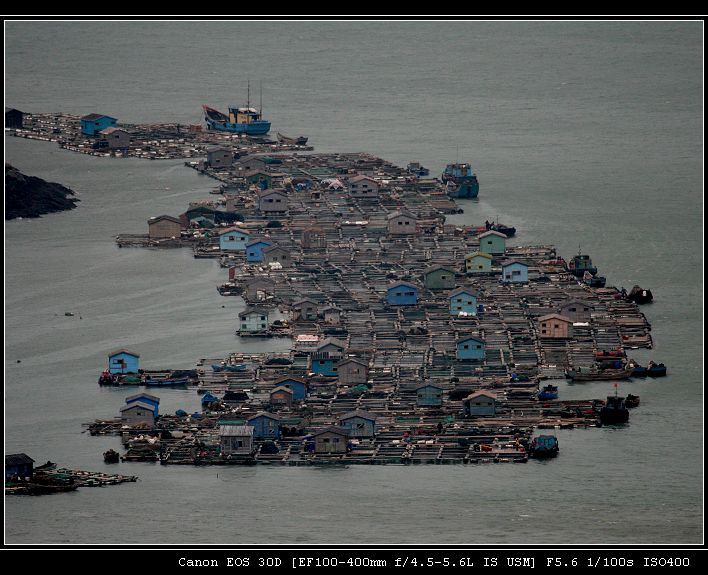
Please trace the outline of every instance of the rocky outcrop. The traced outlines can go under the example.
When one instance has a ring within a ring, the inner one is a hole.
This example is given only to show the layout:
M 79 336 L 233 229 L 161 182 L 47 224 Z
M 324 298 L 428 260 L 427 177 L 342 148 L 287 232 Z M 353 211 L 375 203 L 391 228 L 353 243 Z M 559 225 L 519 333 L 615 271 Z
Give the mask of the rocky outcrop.
M 22 174 L 19 170 L 6 163 L 5 172 L 5 220 L 11 220 L 19 217 L 28 218 L 39 217 L 44 214 L 72 209 L 76 207 L 76 202 L 81 201 L 74 197 L 74 192 L 60 184 L 48 182 L 39 178 Z

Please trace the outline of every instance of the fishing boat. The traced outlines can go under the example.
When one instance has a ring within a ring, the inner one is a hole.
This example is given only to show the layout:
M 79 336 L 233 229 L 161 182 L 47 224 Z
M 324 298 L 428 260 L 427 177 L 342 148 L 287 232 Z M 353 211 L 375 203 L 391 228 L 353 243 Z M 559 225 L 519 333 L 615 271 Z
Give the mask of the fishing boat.
M 509 238 L 514 236 L 516 232 L 516 228 L 511 226 L 507 226 L 502 224 L 496 223 L 491 223 L 490 230 L 499 232 L 505 235 Z
M 628 409 L 638 407 L 640 404 L 640 397 L 636 395 L 630 394 L 628 394 L 625 401 L 625 404 Z
M 284 144 L 295 145 L 307 145 L 308 137 L 301 136 L 297 137 L 290 137 L 283 134 L 277 131 L 277 137 L 280 143 Z
M 604 407 L 600 411 L 600 419 L 603 424 L 617 424 L 626 423 L 629 419 L 629 411 L 626 405 L 625 398 L 618 396 L 617 385 L 615 383 L 615 395 L 611 396 L 607 396 L 607 401 Z
M 429 176 L 430 170 L 422 166 L 419 162 L 410 162 L 407 167 L 406 170 L 410 173 L 416 176 L 421 177 Z
M 653 296 L 651 290 L 646 290 L 637 285 L 635 285 L 626 297 L 627 300 L 635 303 L 639 305 L 650 303 L 653 301 Z
M 232 105 L 228 107 L 228 115 L 206 105 L 202 106 L 205 115 L 204 119 L 208 129 L 218 131 L 252 135 L 263 135 L 268 133 L 272 123 L 262 118 L 262 103 L 260 109 L 251 107 L 250 100 L 250 81 L 248 87 L 248 94 L 247 105 L 243 107 Z
M 149 386 L 184 386 L 189 384 L 190 378 L 184 377 L 182 378 L 146 378 L 142 385 Z
M 116 385 L 116 377 L 107 370 L 102 372 L 98 380 L 98 385 Z
M 662 363 L 657 364 L 652 361 L 648 364 L 647 371 L 647 375 L 650 377 L 661 377 L 666 376 L 667 372 L 666 366 Z
M 590 287 L 597 288 L 601 288 L 605 287 L 606 283 L 606 278 L 603 276 L 594 276 L 587 274 L 590 276 L 583 279 L 584 283 Z
M 109 450 L 103 453 L 104 461 L 106 463 L 118 463 L 120 459 L 120 457 L 119 453 L 112 449 L 109 449 Z
M 568 270 L 576 276 L 579 277 L 584 277 L 587 271 L 591 276 L 595 276 L 598 270 L 593 264 L 589 255 L 582 254 L 580 250 L 579 250 L 578 254 L 574 256 L 570 262 L 568 262 Z
M 455 198 L 477 198 L 479 191 L 479 185 L 477 177 L 469 163 L 452 163 L 447 165 L 442 175 L 441 179 L 443 183 L 447 184 L 448 192 L 449 196 Z
M 537 459 L 557 457 L 559 450 L 559 445 L 556 436 L 552 435 L 540 435 L 532 439 L 529 449 L 530 456 Z
M 538 400 L 543 400 L 558 399 L 558 387 L 551 384 L 548 384 L 541 389 L 538 395 Z
M 631 377 L 631 371 L 626 369 L 609 369 L 596 371 L 584 370 L 578 367 L 566 371 L 566 377 L 570 379 L 574 382 L 591 381 L 623 380 Z

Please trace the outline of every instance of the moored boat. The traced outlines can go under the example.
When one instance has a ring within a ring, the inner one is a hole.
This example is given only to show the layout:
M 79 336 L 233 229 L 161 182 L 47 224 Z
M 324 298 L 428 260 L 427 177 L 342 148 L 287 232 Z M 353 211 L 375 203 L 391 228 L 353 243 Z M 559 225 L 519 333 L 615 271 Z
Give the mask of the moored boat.
M 650 303 L 653 301 L 653 296 L 651 290 L 646 290 L 637 285 L 635 285 L 626 297 L 627 300 L 635 303 L 639 305 Z
M 621 380 L 631 378 L 631 370 L 623 369 L 611 369 L 592 371 L 588 369 L 584 370 L 579 367 L 577 368 L 573 368 L 566 371 L 566 377 L 570 379 L 574 382 L 591 381 Z
M 631 408 L 635 408 L 639 406 L 640 404 L 640 397 L 636 395 L 630 394 L 628 394 L 625 400 L 625 404 L 628 409 Z
M 543 400 L 558 399 L 558 387 L 551 384 L 548 384 L 541 389 L 538 395 L 538 400 Z
M 120 459 L 120 457 L 119 453 L 112 449 L 109 449 L 109 450 L 103 453 L 104 461 L 106 463 L 118 463 Z
M 582 254 L 580 251 L 577 255 L 573 256 L 572 260 L 568 262 L 568 270 L 576 276 L 579 277 L 583 277 L 586 272 L 590 273 L 593 277 L 596 275 L 598 270 L 593 264 L 589 255 Z
M 605 405 L 600 411 L 600 419 L 603 424 L 619 424 L 626 423 L 629 419 L 629 411 L 626 404 L 625 398 L 617 395 L 617 389 L 615 389 L 615 395 L 611 396 L 607 396 L 607 400 Z
M 301 136 L 297 137 L 290 137 L 283 134 L 279 132 L 277 132 L 278 141 L 284 144 L 297 145 L 307 145 L 308 137 Z
M 410 162 L 407 167 L 406 170 L 410 173 L 419 177 L 424 177 L 429 175 L 430 171 L 426 168 L 422 166 L 419 162 Z
M 232 105 L 228 106 L 228 114 L 225 114 L 215 109 L 205 105 L 202 106 L 205 115 L 204 119 L 209 130 L 251 135 L 263 135 L 269 133 L 272 123 L 262 118 L 262 108 L 259 110 L 251 106 L 250 101 L 250 81 L 248 87 L 248 96 L 247 105 L 243 107 Z
M 666 376 L 667 372 L 666 366 L 662 363 L 657 364 L 652 361 L 648 364 L 647 371 L 647 375 L 650 377 L 661 377 Z
M 186 376 L 182 378 L 146 378 L 143 383 L 143 385 L 148 386 L 183 386 L 188 385 L 190 381 Z
M 455 198 L 477 198 L 479 191 L 479 183 L 476 175 L 468 163 L 452 163 L 447 165 L 440 180 L 448 186 L 448 196 Z
M 552 435 L 541 435 L 533 438 L 529 447 L 529 453 L 531 457 L 538 459 L 556 457 L 559 451 L 559 445 L 556 436 Z

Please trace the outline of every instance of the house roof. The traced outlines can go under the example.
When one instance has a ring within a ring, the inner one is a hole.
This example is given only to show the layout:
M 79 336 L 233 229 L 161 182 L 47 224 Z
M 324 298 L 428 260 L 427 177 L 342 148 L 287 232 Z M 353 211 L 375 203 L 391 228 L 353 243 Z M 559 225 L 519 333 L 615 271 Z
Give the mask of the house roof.
M 154 413 L 155 406 L 151 404 L 140 401 L 137 401 L 126 405 L 120 408 L 121 413 L 130 409 L 138 408 L 139 407 L 150 411 Z
M 212 153 L 220 151 L 225 151 L 229 153 L 230 149 L 224 146 L 216 145 L 214 146 L 210 146 L 206 148 L 207 153 Z
M 255 239 L 246 244 L 246 247 L 250 247 L 257 244 L 261 243 L 265 244 L 269 246 L 273 245 L 272 243 L 262 239 Z
M 28 465 L 34 463 L 33 459 L 27 455 L 23 453 L 13 454 L 5 455 L 5 466 L 7 467 L 21 465 Z
M 317 347 L 318 350 L 328 345 L 333 345 L 343 350 L 346 346 L 343 342 L 335 338 L 327 338 L 321 342 Z
M 489 254 L 477 251 L 469 253 L 465 256 L 466 260 L 467 258 L 482 257 L 491 260 L 494 258 Z
M 259 198 L 263 198 L 268 196 L 270 195 L 277 194 L 284 197 L 288 197 L 286 193 L 278 189 L 268 189 L 264 190 L 258 190 L 257 194 Z
M 219 236 L 229 233 L 239 232 L 240 233 L 250 236 L 250 232 L 249 231 L 237 226 L 231 226 L 233 227 L 229 227 L 219 230 L 217 232 Z
M 112 119 L 117 121 L 117 119 L 112 117 L 101 114 L 93 113 L 81 117 L 81 120 L 90 121 L 95 121 L 104 118 Z
M 264 249 L 263 252 L 269 254 L 278 251 L 285 253 L 289 253 L 288 251 L 281 247 L 277 245 L 272 245 Z
M 368 368 L 368 362 L 358 358 L 354 357 L 352 358 L 348 358 L 344 359 L 337 364 L 339 366 L 346 365 L 344 364 L 351 363 L 356 363 L 363 366 Z
M 276 392 L 286 392 L 292 395 L 294 393 L 293 390 L 285 386 L 280 386 L 273 388 L 270 393 L 271 395 Z
M 258 418 L 263 417 L 264 417 L 278 421 L 282 418 L 272 413 L 266 412 L 259 412 L 254 415 L 248 418 L 247 421 L 251 421 Z
M 5 111 L 6 113 L 11 112 L 18 112 L 22 114 L 24 114 L 25 113 L 15 108 L 7 107 L 5 107 Z
M 474 340 L 480 343 L 486 343 L 481 338 L 474 336 L 468 336 L 457 339 L 456 342 L 457 344 L 465 342 L 465 341 Z
M 455 271 L 452 267 L 451 267 L 443 265 L 437 265 L 426 268 L 423 272 L 424 275 L 427 275 L 433 272 L 440 270 L 452 272 L 454 275 Z
M 473 393 L 467 396 L 463 401 L 469 400 L 477 397 L 484 396 L 492 399 L 494 400 L 498 399 L 496 395 L 490 392 L 482 390 Z
M 538 321 L 542 321 L 552 319 L 557 319 L 566 323 L 573 323 L 573 321 L 569 318 L 560 314 L 552 313 L 553 314 L 548 314 L 540 317 L 539 316 Z
M 463 293 L 477 297 L 477 293 L 473 288 L 469 287 L 460 287 L 451 291 L 448 295 L 448 297 L 453 297 L 460 294 L 464 294 Z
M 253 437 L 254 428 L 253 426 L 221 425 L 219 427 L 219 435 L 222 437 Z
M 146 398 L 154 401 L 158 403 L 160 402 L 160 398 L 156 396 L 146 393 L 143 392 L 126 397 L 126 402 L 140 398 Z
M 518 260 L 509 260 L 502 263 L 502 268 L 507 267 L 514 264 L 518 264 L 524 266 L 528 268 L 528 264 L 525 263 Z
M 479 238 L 481 238 L 486 237 L 491 235 L 507 239 L 506 235 L 494 230 L 490 230 L 480 234 Z
M 415 391 L 425 388 L 431 387 L 437 389 L 441 390 L 445 389 L 441 386 L 437 384 L 431 383 L 424 383 L 415 387 Z
M 147 222 L 148 224 L 152 224 L 165 220 L 180 224 L 181 226 L 182 222 L 179 218 L 167 215 L 159 215 L 161 216 L 151 217 Z
M 353 418 L 358 417 L 372 421 L 375 421 L 377 418 L 377 416 L 364 410 L 358 409 L 351 411 L 344 414 L 339 417 L 340 421 Z
M 252 307 L 254 308 L 248 308 L 238 314 L 239 319 L 243 319 L 245 317 L 252 314 L 256 314 L 268 316 L 268 310 L 262 308 L 258 308 Z
M 110 126 L 112 127 L 109 127 L 99 131 L 100 134 L 103 134 L 108 135 L 115 132 L 122 132 L 127 134 L 129 133 L 125 130 L 121 128 Z
M 140 357 L 140 354 L 135 353 L 123 348 L 110 352 L 108 355 L 109 358 L 113 356 L 117 355 L 121 353 L 125 353 L 132 356 L 136 357 Z
M 291 307 L 295 307 L 305 303 L 311 303 L 317 305 L 319 305 L 319 303 L 313 300 L 308 298 L 304 298 L 296 301 L 291 304 Z
M 387 289 L 388 290 L 401 286 L 405 286 L 413 288 L 417 290 L 419 288 L 414 284 L 409 282 L 403 281 L 398 281 L 389 285 Z
M 348 180 L 350 183 L 353 182 L 358 182 L 366 180 L 371 181 L 375 183 L 379 183 L 373 178 L 365 175 L 358 175 L 354 177 L 353 177 Z
M 332 425 L 324 428 L 312 433 L 311 436 L 314 437 L 330 432 L 346 437 L 350 436 L 347 430 L 337 426 Z
M 412 219 L 417 219 L 415 215 L 410 212 L 410 211 L 404 209 L 402 210 L 398 210 L 391 213 L 386 216 L 386 219 L 389 220 L 401 216 L 406 216 L 411 218 Z
M 300 383 L 307 386 L 307 382 L 302 379 L 294 377 L 283 377 L 278 379 L 273 383 L 277 386 L 281 386 L 284 383 L 288 381 L 292 381 Z

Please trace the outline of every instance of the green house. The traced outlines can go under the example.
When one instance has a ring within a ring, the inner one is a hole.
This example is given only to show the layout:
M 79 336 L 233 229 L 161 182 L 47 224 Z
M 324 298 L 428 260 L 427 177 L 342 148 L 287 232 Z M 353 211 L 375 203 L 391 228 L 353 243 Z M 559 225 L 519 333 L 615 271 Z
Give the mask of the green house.
M 479 236 L 480 244 L 480 252 L 492 255 L 503 255 L 505 252 L 507 237 L 503 234 L 493 230 L 491 230 L 484 233 Z
M 434 266 L 425 270 L 423 274 L 424 279 L 424 283 L 427 288 L 432 290 L 437 289 L 450 289 L 455 287 L 455 271 L 449 267 L 441 266 Z

